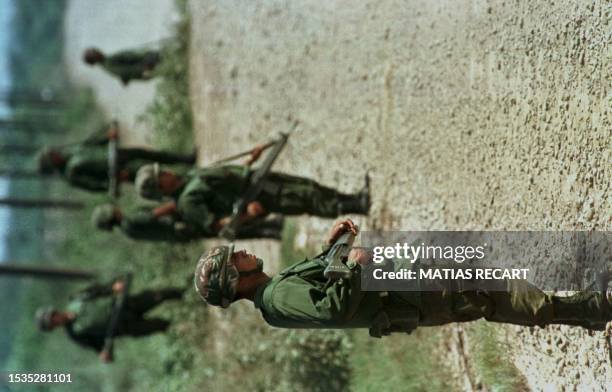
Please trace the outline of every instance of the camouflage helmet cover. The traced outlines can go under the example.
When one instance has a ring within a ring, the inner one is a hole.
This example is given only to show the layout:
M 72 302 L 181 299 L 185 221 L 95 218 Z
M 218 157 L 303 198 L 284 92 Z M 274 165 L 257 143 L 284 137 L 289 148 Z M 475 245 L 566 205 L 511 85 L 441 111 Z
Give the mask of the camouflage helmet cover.
M 158 162 L 153 164 L 149 164 L 141 166 L 137 171 L 134 184 L 137 192 L 140 196 L 146 199 L 156 200 L 160 200 L 163 196 L 159 188 L 159 173 L 160 171 Z
M 195 288 L 201 298 L 211 305 L 226 308 L 234 301 L 236 294 L 236 289 L 239 277 L 239 272 L 230 261 L 234 248 L 232 244 L 229 246 L 217 246 L 201 256 L 195 270 L 194 282 Z
M 91 218 L 92 224 L 97 228 L 102 230 L 106 230 L 111 231 L 115 223 L 115 205 L 108 203 L 102 205 L 96 206 L 92 213 Z
M 52 330 L 51 324 L 52 318 L 56 310 L 50 307 L 42 307 L 44 308 L 39 308 L 36 312 L 35 316 L 35 320 L 39 329 L 42 331 L 48 331 Z

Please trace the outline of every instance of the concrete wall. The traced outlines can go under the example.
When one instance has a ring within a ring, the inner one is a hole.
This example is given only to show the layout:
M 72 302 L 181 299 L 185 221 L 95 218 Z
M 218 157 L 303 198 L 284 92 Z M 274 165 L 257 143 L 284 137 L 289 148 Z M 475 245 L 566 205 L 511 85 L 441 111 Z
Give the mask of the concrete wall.
M 302 120 L 301 132 L 294 135 L 279 164 L 283 170 L 315 178 L 348 191 L 359 188 L 366 167 L 373 175 L 374 206 L 370 218 L 358 220 L 363 227 L 394 229 L 464 229 L 511 230 L 612 229 L 612 136 L 611 111 L 612 55 L 610 46 L 612 9 L 610 1 L 443 0 L 367 1 L 281 1 L 195 0 L 191 2 L 193 25 L 191 69 L 193 106 L 203 160 L 209 161 L 267 139 L 272 132 L 288 129 L 289 118 Z M 531 386 L 538 389 L 563 386 L 603 387 L 612 379 L 600 333 L 591 338 L 582 331 L 546 329 L 540 333 L 524 330 L 510 336 L 517 342 L 517 365 L 527 376 Z M 328 223 L 310 219 L 303 222 L 319 235 Z M 539 343 L 552 342 L 552 353 L 543 353 Z

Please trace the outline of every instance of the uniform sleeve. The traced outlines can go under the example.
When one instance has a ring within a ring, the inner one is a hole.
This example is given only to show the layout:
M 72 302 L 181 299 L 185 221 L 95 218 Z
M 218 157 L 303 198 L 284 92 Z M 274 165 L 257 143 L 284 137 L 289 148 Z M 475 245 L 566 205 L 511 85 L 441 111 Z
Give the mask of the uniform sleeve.
M 194 227 L 199 227 L 205 230 L 209 230 L 218 217 L 211 213 L 207 206 L 206 192 L 201 190 L 191 190 L 179 198 L 177 208 L 182 221 Z
M 296 325 L 317 325 L 321 327 L 341 326 L 348 320 L 350 288 L 347 282 L 341 280 L 319 288 L 296 276 L 285 279 L 275 287 L 270 301 L 277 317 Z
M 72 158 L 69 162 L 66 168 L 65 175 L 69 183 L 80 188 L 92 191 L 104 191 L 108 189 L 109 182 L 107 177 L 101 178 L 98 176 L 92 175 L 92 173 L 97 173 L 104 170 L 106 167 L 101 167 L 99 163 L 94 162 L 90 160 L 83 160 L 76 158 Z
M 111 295 L 113 294 L 112 287 L 113 281 L 110 282 L 102 283 L 96 283 L 89 286 L 79 291 L 70 297 L 74 299 L 88 300 Z
M 102 351 L 105 343 L 105 339 L 99 336 L 88 335 L 84 334 L 79 334 L 71 333 L 70 335 L 73 341 L 77 342 L 81 346 L 86 348 L 91 349 L 98 353 Z
M 108 130 L 109 126 L 105 125 L 98 130 L 87 137 L 83 142 L 84 145 L 93 145 L 98 146 L 107 144 L 109 140 L 108 135 Z

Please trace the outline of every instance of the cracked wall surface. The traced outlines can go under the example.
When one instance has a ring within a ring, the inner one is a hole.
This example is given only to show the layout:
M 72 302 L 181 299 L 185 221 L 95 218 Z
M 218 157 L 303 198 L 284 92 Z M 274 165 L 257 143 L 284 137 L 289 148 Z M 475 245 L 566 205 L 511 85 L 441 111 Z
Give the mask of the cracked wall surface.
M 278 164 L 283 170 L 319 179 L 349 192 L 361 186 L 364 171 L 371 171 L 374 206 L 370 217 L 359 222 L 363 227 L 384 229 L 585 230 L 610 230 L 612 226 L 612 159 L 611 88 L 612 80 L 612 3 L 608 1 L 570 1 L 432 0 L 343 2 L 339 1 L 191 1 L 192 21 L 191 91 L 199 142 L 205 163 L 265 140 L 274 132 L 286 130 L 294 118 L 303 124 Z M 508 333 L 516 348 L 516 364 L 536 390 L 556 385 L 603 386 L 612 383 L 601 332 L 590 336 L 583 331 L 562 329 L 532 330 L 508 328 Z M 304 230 L 318 240 L 326 224 L 316 219 L 303 219 Z M 586 354 L 590 366 L 579 365 Z M 541 348 L 550 341 L 551 353 Z M 556 374 L 562 360 L 563 376 Z

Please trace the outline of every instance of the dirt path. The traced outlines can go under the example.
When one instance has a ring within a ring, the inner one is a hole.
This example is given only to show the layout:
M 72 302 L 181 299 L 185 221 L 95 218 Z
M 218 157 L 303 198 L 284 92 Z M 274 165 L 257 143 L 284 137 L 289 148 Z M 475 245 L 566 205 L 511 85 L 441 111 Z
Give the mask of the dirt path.
M 167 35 L 176 15 L 173 0 L 152 0 L 144 2 L 140 0 L 107 0 L 103 1 L 71 0 L 68 5 L 65 21 L 65 60 L 71 78 L 77 83 L 94 89 L 98 102 L 110 117 L 117 118 L 127 131 L 123 135 L 127 144 L 148 144 L 150 133 L 137 119 L 144 111 L 154 93 L 154 82 L 133 82 L 126 88 L 119 81 L 99 69 L 86 66 L 81 60 L 82 50 L 88 47 L 95 46 L 108 53 L 120 50 L 133 48 L 156 42 Z
M 259 0 L 248 3 L 233 1 L 190 2 L 193 21 L 191 88 L 196 127 L 205 163 L 267 140 L 273 133 L 287 129 L 292 118 L 302 121 L 301 133 L 294 135 L 277 168 L 316 179 L 349 192 L 359 188 L 366 168 L 371 170 L 374 203 L 370 219 L 356 219 L 363 228 L 418 230 L 611 230 L 610 211 L 612 173 L 609 168 L 612 141 L 609 89 L 612 73 L 606 58 L 609 51 L 609 2 L 595 1 L 588 4 L 566 0 L 538 8 L 538 3 L 470 0 L 433 2 L 424 0 L 347 3 L 341 1 L 286 3 Z M 559 328 L 535 329 L 506 327 L 513 349 L 510 354 L 533 390 L 603 390 L 612 383 L 612 369 L 607 362 L 603 333 L 589 334 L 581 329 Z M 317 219 L 302 219 L 300 229 L 309 242 L 317 243 L 330 222 Z M 541 268 L 553 268 L 553 260 L 542 260 Z

